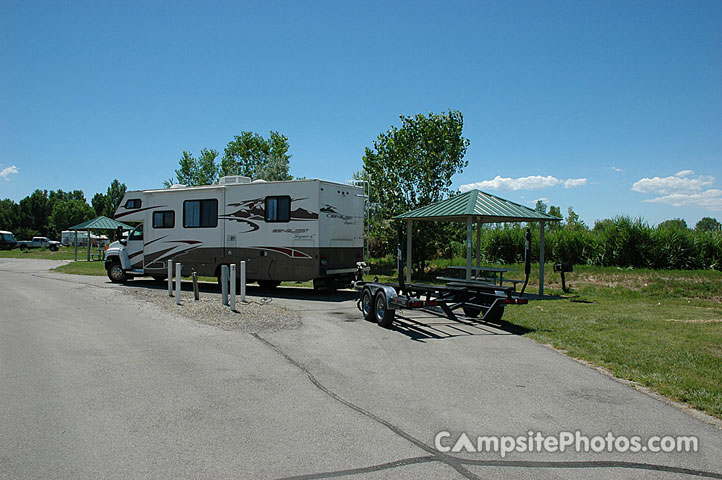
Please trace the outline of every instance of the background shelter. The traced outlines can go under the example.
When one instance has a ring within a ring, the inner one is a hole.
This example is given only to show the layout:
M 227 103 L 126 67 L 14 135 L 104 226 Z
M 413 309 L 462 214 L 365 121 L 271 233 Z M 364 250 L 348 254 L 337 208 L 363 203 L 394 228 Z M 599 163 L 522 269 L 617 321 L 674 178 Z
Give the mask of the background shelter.
M 87 261 L 90 261 L 91 250 L 90 231 L 93 230 L 115 230 L 119 227 L 121 227 L 125 230 L 132 230 L 133 227 L 129 226 L 128 225 L 105 216 L 99 216 L 94 219 L 87 221 L 69 228 L 70 231 L 75 231 L 75 256 L 74 260 L 77 261 L 78 247 L 78 238 L 77 231 L 88 231 Z
M 540 226 L 540 248 L 539 295 L 543 295 L 544 281 L 544 239 L 545 223 L 551 221 L 558 221 L 562 219 L 478 190 L 471 190 L 466 192 L 418 209 L 393 217 L 398 220 L 406 220 L 407 226 L 407 259 L 406 282 L 411 284 L 412 246 L 412 225 L 414 220 L 425 221 L 465 221 L 467 226 L 466 253 L 466 280 L 471 280 L 472 260 L 472 223 L 477 223 L 477 235 L 476 266 L 480 267 L 480 256 L 481 224 L 486 223 L 519 222 L 538 222 Z

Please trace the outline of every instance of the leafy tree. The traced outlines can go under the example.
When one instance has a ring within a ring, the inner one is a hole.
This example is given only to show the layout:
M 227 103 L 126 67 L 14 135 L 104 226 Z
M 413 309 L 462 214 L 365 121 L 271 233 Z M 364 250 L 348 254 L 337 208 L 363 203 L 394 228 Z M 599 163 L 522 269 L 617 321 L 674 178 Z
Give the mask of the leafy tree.
M 220 172 L 221 176 L 230 175 L 242 175 L 257 179 L 262 179 L 270 181 L 281 180 L 289 180 L 293 178 L 289 173 L 291 155 L 287 154 L 289 147 L 288 138 L 276 131 L 271 131 L 268 139 L 258 134 L 244 130 L 230 142 L 226 146 L 221 164 Z
M 540 213 L 546 214 L 547 212 L 547 206 L 545 202 L 543 200 L 539 199 L 536 203 L 535 210 L 536 211 Z
M 119 206 L 125 194 L 127 189 L 126 185 L 121 183 L 116 179 L 114 179 L 109 187 L 105 196 L 105 208 L 102 214 L 110 218 L 114 218 L 115 212 Z
M 168 188 L 174 184 L 181 184 L 189 186 L 206 185 L 216 184 L 219 174 L 219 165 L 215 162 L 219 155 L 216 150 L 203 148 L 199 157 L 196 159 L 191 152 L 183 151 L 182 156 L 179 161 L 179 169 L 175 170 L 176 178 L 164 182 L 164 186 Z
M 7 230 L 15 232 L 20 226 L 20 205 L 9 199 L 0 200 L 0 229 Z
M 389 253 L 393 251 L 398 237 L 393 226 L 387 220 L 406 211 L 436 202 L 450 194 L 451 179 L 454 174 L 461 173 L 469 163 L 463 159 L 470 141 L 462 136 L 463 117 L 460 111 L 449 111 L 441 114 L 435 114 L 408 116 L 401 115 L 401 127 L 392 126 L 389 130 L 379 135 L 371 148 L 366 147 L 363 159 L 363 171 L 370 184 L 370 202 L 375 206 L 371 226 L 371 236 L 384 239 L 388 242 L 386 246 Z M 431 223 L 416 222 L 417 230 L 413 235 L 416 240 L 413 255 L 422 270 L 426 259 L 433 254 L 440 241 L 440 227 Z
M 657 225 L 657 229 L 672 229 L 687 230 L 687 225 L 685 219 L 676 218 L 674 219 L 666 220 L 662 222 Z
M 568 214 L 566 220 L 566 228 L 575 229 L 585 229 L 587 228 L 583 221 L 579 220 L 579 215 L 575 213 L 573 207 L 569 205 L 568 210 Z
M 47 190 L 41 190 L 37 189 L 30 196 L 26 197 L 20 201 L 20 228 L 23 228 L 24 235 L 36 236 L 34 235 L 48 236 L 48 219 L 52 206 L 50 203 Z
M 710 217 L 704 217 L 697 222 L 695 226 L 695 230 L 700 231 L 718 232 L 722 229 L 722 224 L 714 218 Z
M 563 218 L 560 207 L 551 205 L 549 208 L 548 214 L 555 217 L 559 218 Z M 546 226 L 550 231 L 557 230 L 561 228 L 561 222 L 548 222 Z
M 105 195 L 101 193 L 96 193 L 93 197 L 91 201 L 92 208 L 93 208 L 97 217 L 103 215 L 106 208 L 106 204 L 107 200 Z
M 55 238 L 59 238 L 62 231 L 72 226 L 86 221 L 92 219 L 95 215 L 95 210 L 84 201 L 74 198 L 60 200 L 56 202 L 53 207 L 49 219 L 49 232 L 51 237 Z

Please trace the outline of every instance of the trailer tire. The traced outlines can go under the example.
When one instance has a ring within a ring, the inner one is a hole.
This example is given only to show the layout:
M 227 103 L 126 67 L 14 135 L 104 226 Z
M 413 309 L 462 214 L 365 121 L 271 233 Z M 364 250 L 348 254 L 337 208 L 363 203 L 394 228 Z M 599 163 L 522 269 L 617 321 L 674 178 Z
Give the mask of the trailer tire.
M 395 310 L 387 308 L 387 304 L 386 295 L 382 289 L 376 295 L 373 309 L 376 321 L 381 326 L 385 328 L 391 328 L 395 315 Z
M 501 320 L 504 313 L 504 305 L 497 305 L 495 310 L 489 311 L 487 313 L 483 318 L 484 321 L 494 323 L 499 323 Z
M 111 260 L 107 268 L 107 275 L 111 282 L 116 283 L 123 283 L 128 280 L 128 276 L 124 270 L 123 270 L 119 260 L 115 258 Z
M 361 301 L 361 309 L 365 320 L 370 321 L 375 321 L 374 312 L 374 305 L 373 296 L 370 289 L 367 288 L 363 290 Z
M 463 306 L 462 308 L 464 313 L 467 317 L 473 318 L 477 318 L 481 312 L 481 308 L 467 306 Z

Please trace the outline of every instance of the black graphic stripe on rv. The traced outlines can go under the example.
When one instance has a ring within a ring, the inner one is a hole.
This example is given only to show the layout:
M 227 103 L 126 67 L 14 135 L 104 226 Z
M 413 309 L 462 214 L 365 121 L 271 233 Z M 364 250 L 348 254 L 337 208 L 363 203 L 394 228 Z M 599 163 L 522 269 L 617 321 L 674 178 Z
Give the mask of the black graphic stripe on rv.
M 174 252 L 171 251 L 175 249 L 173 249 L 164 255 L 160 256 L 153 261 L 161 261 L 169 257 L 174 257 L 185 254 L 202 246 L 203 245 L 197 245 L 186 249 Z M 151 263 L 153 262 L 148 262 Z
M 155 252 L 146 256 L 146 263 L 149 264 L 153 263 L 158 260 L 158 258 L 167 253 L 177 248 L 178 247 L 172 247 L 159 251 Z
M 117 214 L 113 217 L 116 219 L 121 218 L 128 215 L 135 213 L 152 209 L 161 208 L 165 208 L 166 206 L 164 205 L 162 206 L 154 206 L 137 209 L 134 209 L 130 211 L 118 214 Z
M 150 241 L 150 242 L 145 243 L 144 246 L 145 247 L 153 243 L 163 239 L 169 236 L 167 235 L 160 237 Z

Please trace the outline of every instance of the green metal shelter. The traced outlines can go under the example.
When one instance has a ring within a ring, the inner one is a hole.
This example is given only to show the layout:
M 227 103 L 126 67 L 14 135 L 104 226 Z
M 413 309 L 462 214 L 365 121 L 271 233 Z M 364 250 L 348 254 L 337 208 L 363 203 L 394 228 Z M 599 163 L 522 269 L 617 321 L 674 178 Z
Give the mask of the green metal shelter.
M 472 224 L 476 222 L 477 232 L 476 266 L 480 267 L 480 256 L 481 224 L 486 223 L 519 222 L 540 222 L 540 253 L 539 294 L 543 296 L 544 276 L 544 240 L 545 222 L 560 221 L 558 217 L 539 212 L 533 209 L 479 190 L 471 190 L 466 192 L 435 203 L 394 217 L 398 220 L 406 220 L 407 226 L 407 262 L 406 281 L 411 284 L 412 246 L 412 225 L 414 220 L 425 221 L 465 221 L 467 226 L 466 261 L 466 279 L 471 280 L 472 256 Z
M 75 231 L 75 261 L 77 261 L 78 246 L 78 231 L 88 231 L 88 240 L 87 261 L 90 261 L 91 241 L 90 230 L 115 230 L 119 227 L 121 227 L 125 230 L 132 230 L 133 227 L 128 226 L 128 225 L 105 216 L 99 216 L 94 219 L 87 221 L 69 228 L 70 231 Z

